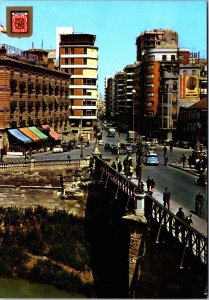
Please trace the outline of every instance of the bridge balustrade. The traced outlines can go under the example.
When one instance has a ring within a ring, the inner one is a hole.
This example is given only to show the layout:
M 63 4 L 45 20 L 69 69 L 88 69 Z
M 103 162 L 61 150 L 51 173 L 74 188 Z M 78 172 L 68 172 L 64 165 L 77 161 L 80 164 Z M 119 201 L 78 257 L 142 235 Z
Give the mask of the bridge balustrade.
M 154 221 L 159 223 L 159 236 L 161 228 L 163 228 L 174 237 L 187 248 L 197 257 L 205 264 L 207 264 L 207 238 L 203 235 L 197 230 L 180 219 L 174 214 L 166 208 L 148 193 L 147 192 L 145 199 L 145 216 L 147 219 L 149 225 Z M 99 181 L 104 182 L 107 188 L 108 181 L 114 182 L 116 186 L 116 190 L 120 189 L 127 194 L 127 198 L 132 197 L 137 193 L 138 189 L 137 185 L 129 180 L 125 177 L 119 173 L 108 164 L 99 157 L 95 157 L 95 171 L 97 175 L 100 175 Z

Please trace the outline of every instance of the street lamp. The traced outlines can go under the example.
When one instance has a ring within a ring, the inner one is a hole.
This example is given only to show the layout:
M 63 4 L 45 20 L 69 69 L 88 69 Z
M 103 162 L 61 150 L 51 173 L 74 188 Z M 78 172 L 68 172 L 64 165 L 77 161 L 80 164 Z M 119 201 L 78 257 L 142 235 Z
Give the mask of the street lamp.
M 132 129 L 134 133 L 135 130 L 135 105 L 134 96 L 136 92 L 136 91 L 134 88 L 132 91 L 132 98 L 133 112 L 133 120 Z M 135 138 L 135 135 L 134 136 Z
M 81 144 L 80 158 L 83 158 L 83 140 L 82 131 L 83 127 L 82 129 L 83 125 L 83 107 L 82 109 L 81 120 L 80 135 L 80 146 Z

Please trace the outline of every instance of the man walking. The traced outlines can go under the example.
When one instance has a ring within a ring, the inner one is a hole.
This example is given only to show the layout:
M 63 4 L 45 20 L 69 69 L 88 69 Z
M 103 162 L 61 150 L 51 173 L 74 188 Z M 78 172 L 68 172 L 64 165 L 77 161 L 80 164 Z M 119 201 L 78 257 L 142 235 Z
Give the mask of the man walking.
M 147 191 L 150 191 L 151 184 L 151 180 L 149 176 L 148 176 L 146 181 L 147 187 Z
M 202 215 L 203 211 L 204 202 L 204 198 L 201 192 L 200 192 L 196 195 L 195 200 L 195 213 L 200 216 Z
M 170 198 L 171 194 L 167 189 L 167 188 L 166 186 L 163 194 L 163 204 L 165 208 L 167 205 L 168 210 L 170 210 Z

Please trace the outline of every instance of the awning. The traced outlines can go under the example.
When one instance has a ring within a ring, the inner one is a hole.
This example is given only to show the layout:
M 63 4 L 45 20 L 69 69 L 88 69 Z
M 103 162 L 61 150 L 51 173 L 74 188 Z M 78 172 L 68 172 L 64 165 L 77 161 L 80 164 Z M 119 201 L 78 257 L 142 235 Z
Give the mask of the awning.
M 52 128 L 48 125 L 42 125 L 42 128 L 49 131 L 49 135 L 56 140 L 60 140 L 60 137 L 58 133 Z
M 48 139 L 48 137 L 42 132 L 37 128 L 34 126 L 32 126 L 28 128 L 30 129 L 30 130 L 39 137 L 42 139 L 40 140 L 44 140 L 43 141 Z
M 31 139 L 35 142 L 37 142 L 41 141 L 41 138 L 32 132 L 29 128 L 25 127 L 23 128 L 19 128 L 18 130 L 20 131 Z
M 10 133 L 19 140 L 25 143 L 31 143 L 34 141 L 32 140 L 25 135 L 17 129 L 9 129 L 8 132 Z

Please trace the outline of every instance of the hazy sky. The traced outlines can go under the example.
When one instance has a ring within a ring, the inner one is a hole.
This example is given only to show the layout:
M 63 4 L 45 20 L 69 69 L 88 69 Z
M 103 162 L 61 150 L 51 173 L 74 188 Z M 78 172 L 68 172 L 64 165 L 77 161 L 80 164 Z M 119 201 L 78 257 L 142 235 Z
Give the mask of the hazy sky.
M 84 1 L 80 0 L 74 1 L 55 1 L 40 0 L 28 1 L 12 1 L 0 0 L 0 24 L 6 25 L 6 6 L 33 6 L 33 34 L 31 37 L 18 39 L 9 37 L 4 34 L 0 34 L 0 44 L 8 44 L 23 50 L 31 49 L 34 41 L 34 48 L 42 48 L 42 38 L 44 49 L 56 49 L 56 27 L 74 27 L 74 33 L 87 33 L 96 35 L 96 44 L 99 48 L 99 69 L 98 73 L 99 77 L 99 92 L 104 93 L 104 78 L 107 76 L 114 76 L 116 72 L 121 71 L 128 64 L 133 64 L 136 60 L 136 37 L 146 30 L 161 29 L 171 29 L 177 32 L 179 36 L 179 47 L 184 47 L 189 48 L 191 52 L 196 52 L 200 51 L 200 57 L 207 58 L 207 2 L 203 0 L 183 1 L 160 1 L 156 0 L 152 1 L 102 1 L 98 0 L 90 1 Z

